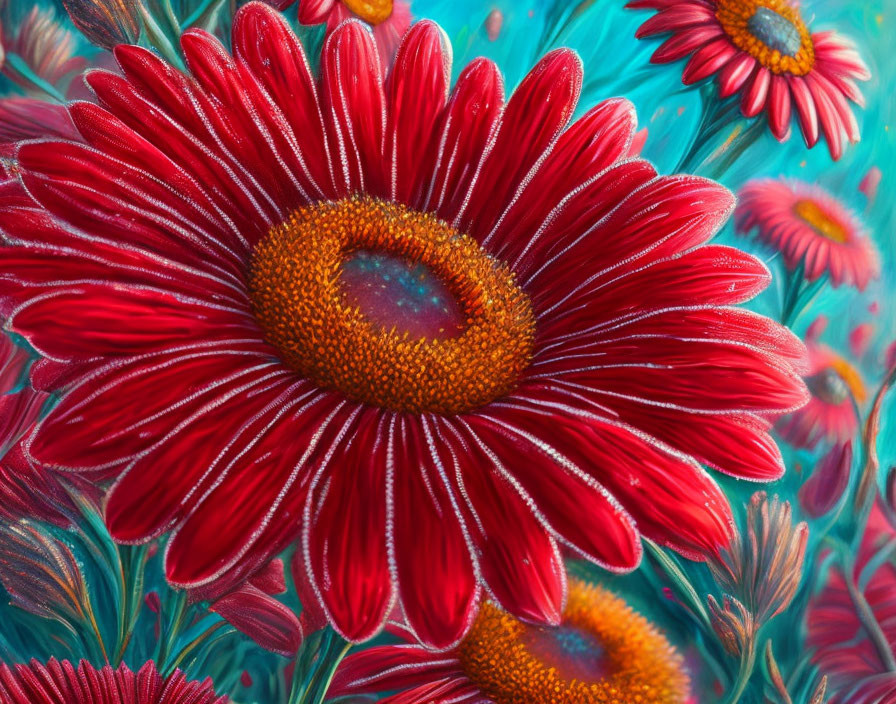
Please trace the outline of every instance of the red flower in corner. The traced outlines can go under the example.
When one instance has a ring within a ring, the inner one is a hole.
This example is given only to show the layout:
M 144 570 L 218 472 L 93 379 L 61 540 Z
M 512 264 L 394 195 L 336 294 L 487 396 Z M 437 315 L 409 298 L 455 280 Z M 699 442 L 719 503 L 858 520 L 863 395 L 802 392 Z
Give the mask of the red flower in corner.
M 179 669 L 166 678 L 162 677 L 152 661 L 147 661 L 136 674 L 124 664 L 115 669 L 107 665 L 99 670 L 83 660 L 77 667 L 67 660 L 52 659 L 45 665 L 33 659 L 30 664 L 8 665 L 0 664 L 0 700 L 6 704 L 135 704 L 226 704 L 228 698 L 216 696 L 210 679 L 203 682 L 189 681 Z
M 689 57 L 681 80 L 688 85 L 716 75 L 721 99 L 739 94 L 742 114 L 752 118 L 765 110 L 773 135 L 782 142 L 790 136 L 791 115 L 795 113 L 807 145 L 813 147 L 823 132 L 833 159 L 838 160 L 843 152 L 844 137 L 854 144 L 859 140 L 859 127 L 848 101 L 864 106 L 864 100 L 856 82 L 870 79 L 870 73 L 849 40 L 831 31 L 811 33 L 801 17 L 797 0 L 632 0 L 627 7 L 653 9 L 659 12 L 643 24 L 635 35 L 639 38 L 670 35 L 651 57 L 653 63 L 666 63 Z
M 88 76 L 101 104 L 74 103 L 69 110 L 87 144 L 53 141 L 24 144 L 18 150 L 19 174 L 33 201 L 11 196 L 2 203 L 0 225 L 9 243 L 0 262 L 0 292 L 8 329 L 26 337 L 46 358 L 31 374 L 37 383 L 54 384 L 63 395 L 27 445 L 32 458 L 50 467 L 116 481 L 107 500 L 106 521 L 117 540 L 140 542 L 170 531 L 165 567 L 171 583 L 202 589 L 233 587 L 299 537 L 310 583 L 333 625 L 352 641 L 376 634 L 397 598 L 412 629 L 426 643 L 446 647 L 461 638 L 475 615 L 482 585 L 515 616 L 556 623 L 562 613 L 565 585 L 560 545 L 611 570 L 631 570 L 641 559 L 641 533 L 695 558 L 727 542 L 731 516 L 727 499 L 700 463 L 752 480 L 778 477 L 783 465 L 764 418 L 804 404 L 801 343 L 773 321 L 734 307 L 767 286 L 768 272 L 757 260 L 733 248 L 704 244 L 729 216 L 734 199 L 721 185 L 691 176 L 659 176 L 647 161 L 627 157 L 636 123 L 630 103 L 616 99 L 599 104 L 570 125 L 582 81 L 580 60 L 567 49 L 549 53 L 504 103 L 500 74 L 488 59 L 470 63 L 449 93 L 450 51 L 438 26 L 422 21 L 407 34 L 384 82 L 373 38 L 362 24 L 350 20 L 328 36 L 317 83 L 310 74 L 301 45 L 280 15 L 257 1 L 242 8 L 235 19 L 232 58 L 215 38 L 196 30 L 181 40 L 192 79 L 138 46 L 115 49 L 124 76 L 98 71 Z

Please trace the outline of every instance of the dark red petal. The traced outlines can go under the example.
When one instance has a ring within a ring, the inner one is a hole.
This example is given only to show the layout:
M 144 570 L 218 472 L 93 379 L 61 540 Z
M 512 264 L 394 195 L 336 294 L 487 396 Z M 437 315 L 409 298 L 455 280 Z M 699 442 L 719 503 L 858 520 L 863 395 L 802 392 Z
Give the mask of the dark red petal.
M 560 624 L 566 587 L 566 574 L 556 543 L 517 491 L 502 474 L 502 468 L 488 447 L 482 447 L 473 434 L 463 432 L 460 426 L 447 419 L 441 423 L 440 439 L 453 448 L 451 454 L 458 481 L 463 488 L 464 512 L 473 542 L 477 550 L 482 577 L 492 598 L 506 610 L 519 618 L 540 623 Z
M 245 583 L 239 589 L 228 594 L 213 603 L 209 608 L 220 615 L 236 628 L 267 650 L 289 657 L 294 656 L 302 641 L 302 631 L 298 618 L 288 607 L 254 586 Z
M 630 517 L 605 489 L 588 476 L 568 458 L 567 448 L 555 446 L 553 430 L 548 434 L 545 429 L 557 425 L 556 415 L 549 423 L 545 417 L 533 422 L 534 414 L 517 410 L 511 403 L 494 402 L 488 409 L 488 415 L 467 417 L 469 428 L 498 458 L 506 480 L 514 484 L 530 505 L 562 541 L 590 560 L 614 571 L 627 571 L 635 568 L 640 561 L 641 549 L 637 531 Z
M 318 100 L 316 86 L 302 45 L 283 17 L 260 3 L 251 3 L 237 11 L 233 26 L 233 44 L 235 56 L 249 67 L 261 85 L 282 113 L 299 145 L 300 157 L 308 169 L 311 178 L 325 193 L 328 199 L 335 195 L 331 156 L 325 132 L 323 114 Z
M 440 455 L 428 445 L 419 417 L 396 416 L 387 451 L 394 458 L 387 481 L 392 491 L 393 517 L 388 533 L 391 554 L 396 570 L 400 600 L 409 625 L 424 644 L 441 649 L 451 647 L 461 639 L 471 625 L 477 606 L 479 590 L 472 559 L 460 521 L 455 499 L 446 487 Z
M 582 66 L 579 57 L 569 49 L 559 49 L 548 54 L 534 67 L 514 92 L 507 105 L 471 184 L 469 193 L 462 194 L 462 200 L 454 203 L 453 224 L 461 230 L 481 240 L 488 234 L 502 211 L 507 207 L 516 192 L 548 147 L 559 135 L 573 114 L 580 93 L 582 78 Z
M 287 588 L 285 577 L 285 573 L 283 560 L 279 558 L 270 562 L 252 576 L 249 583 L 258 588 L 265 593 L 269 595 L 278 595 L 286 592 Z
M 428 146 L 422 152 L 414 205 L 422 210 L 434 212 L 445 220 L 455 211 L 452 205 L 467 193 L 478 164 L 503 107 L 503 82 L 499 71 L 493 62 L 483 57 L 470 63 L 460 74 L 448 103 L 440 118 L 439 124 Z
M 788 81 L 797 111 L 797 115 L 806 144 L 811 148 L 817 143 L 819 133 L 818 117 L 814 100 L 804 79 L 800 77 L 789 78 Z
M 510 259 L 518 254 L 558 204 L 601 172 L 626 155 L 632 142 L 636 121 L 634 106 L 626 99 L 611 99 L 598 104 L 563 132 L 530 181 L 516 195 L 513 202 L 501 215 L 493 230 L 485 237 L 484 245 L 499 258 Z
M 335 628 L 349 641 L 363 641 L 372 637 L 381 629 L 393 601 L 394 593 L 386 546 L 388 415 L 366 406 L 350 439 L 339 446 L 331 461 L 313 481 L 306 505 L 303 544 L 312 583 Z
M 447 99 L 451 69 L 450 46 L 440 27 L 433 22 L 424 21 L 416 23 L 402 41 L 385 87 L 388 114 L 383 166 L 385 170 L 383 180 L 389 184 L 390 199 L 403 203 L 411 202 L 422 171 L 431 165 L 426 158 L 421 158 L 421 150 L 432 141 Z
M 159 439 L 189 413 L 194 404 L 200 405 L 205 394 L 212 393 L 227 380 L 235 381 L 249 372 L 253 366 L 272 364 L 265 355 L 246 345 L 230 345 L 216 349 L 209 344 L 209 349 L 194 348 L 111 363 L 83 380 L 69 392 L 41 423 L 28 451 L 40 464 L 68 471 L 96 471 L 128 462 Z
M 128 543 L 146 541 L 173 527 L 198 502 L 209 486 L 223 477 L 227 470 L 227 448 L 236 445 L 243 447 L 250 443 L 259 423 L 270 419 L 277 411 L 277 402 L 283 403 L 286 388 L 294 381 L 287 369 L 261 375 L 251 375 L 236 386 L 228 386 L 189 416 L 183 419 L 146 454 L 131 464 L 109 492 L 105 512 L 105 520 L 110 532 L 117 541 Z
M 349 404 L 326 392 L 310 392 L 283 403 L 274 419 L 264 424 L 245 447 L 232 449 L 229 459 L 232 465 L 223 480 L 206 493 L 201 502 L 172 535 L 165 556 L 166 576 L 171 583 L 186 586 L 203 586 L 224 574 L 237 563 L 252 562 L 262 550 L 258 544 L 268 526 L 273 533 L 268 540 L 297 536 L 300 526 L 299 509 L 304 501 L 315 464 L 326 460 L 354 422 L 354 404 Z M 272 520 L 281 504 L 297 511 L 277 521 Z
M 711 8 L 695 3 L 686 2 L 666 8 L 643 23 L 634 36 L 639 39 L 653 35 L 671 32 L 705 24 L 717 24 L 718 21 Z
M 346 21 L 327 37 L 321 56 L 321 92 L 331 152 L 335 156 L 337 193 L 344 196 L 358 191 L 375 196 L 388 197 L 388 190 L 382 178 L 382 148 L 385 125 L 385 102 L 378 55 L 370 33 L 360 21 Z
M 429 683 L 447 677 L 463 677 L 459 660 L 415 645 L 387 645 L 368 648 L 347 657 L 340 666 L 327 693 L 330 698 L 406 689 Z
M 791 109 L 791 96 L 788 82 L 785 78 L 776 75 L 771 78 L 769 94 L 769 100 L 767 108 L 770 128 L 775 137 L 781 141 L 785 140 L 790 133 Z

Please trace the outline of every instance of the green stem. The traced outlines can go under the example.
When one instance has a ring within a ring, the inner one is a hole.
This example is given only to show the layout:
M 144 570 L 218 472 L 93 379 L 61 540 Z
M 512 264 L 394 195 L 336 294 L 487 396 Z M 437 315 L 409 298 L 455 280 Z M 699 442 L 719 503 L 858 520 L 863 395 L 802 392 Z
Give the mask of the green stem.
M 749 682 L 755 666 L 756 656 L 756 644 L 755 635 L 751 639 L 748 647 L 741 657 L 739 671 L 733 688 L 727 698 L 725 704 L 737 704 L 740 700 Z
M 322 704 L 337 669 L 352 645 L 345 641 L 329 628 L 319 633 L 312 634 L 300 650 L 297 658 L 289 704 Z

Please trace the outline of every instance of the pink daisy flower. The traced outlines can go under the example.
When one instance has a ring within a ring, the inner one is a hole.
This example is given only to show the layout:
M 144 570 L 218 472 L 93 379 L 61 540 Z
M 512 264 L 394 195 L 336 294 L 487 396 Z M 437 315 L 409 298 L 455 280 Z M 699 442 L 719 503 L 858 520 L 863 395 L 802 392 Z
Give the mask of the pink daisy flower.
M 314 25 L 326 23 L 328 33 L 332 31 L 347 19 L 357 18 L 372 26 L 375 39 L 383 66 L 388 66 L 394 56 L 401 39 L 411 24 L 410 2 L 403 0 L 300 0 L 298 8 L 298 20 L 301 25 Z M 292 5 L 295 0 L 271 0 L 271 4 L 282 10 Z
M 228 698 L 216 696 L 210 679 L 203 682 L 189 681 L 179 670 L 164 679 L 152 661 L 147 661 L 136 674 L 123 664 L 116 669 L 107 666 L 97 669 L 84 660 L 77 666 L 66 660 L 52 659 L 45 665 L 33 659 L 30 664 L 8 665 L 0 664 L 0 700 L 5 704 L 226 704 Z
M 618 99 L 600 103 L 572 123 L 583 78 L 578 56 L 562 49 L 544 57 L 505 103 L 498 67 L 482 58 L 467 66 L 450 91 L 450 49 L 439 26 L 423 21 L 410 29 L 384 82 L 373 36 L 357 19 L 341 24 L 324 42 L 319 81 L 311 75 L 301 44 L 279 13 L 254 1 L 235 15 L 232 56 L 208 33 L 190 30 L 181 39 L 190 77 L 138 46 L 115 48 L 124 75 L 95 70 L 88 77 L 100 103 L 75 102 L 69 111 L 85 142 L 41 140 L 18 147 L 18 180 L 0 186 L 0 226 L 7 244 L 0 259 L 0 303 L 9 327 L 43 355 L 30 377 L 62 397 L 27 442 L 28 457 L 57 470 L 114 482 L 105 505 L 105 521 L 120 542 L 145 542 L 167 532 L 166 574 L 174 585 L 223 593 L 299 539 L 297 558 L 329 620 L 351 641 L 375 635 L 397 601 L 420 640 L 445 647 L 463 637 L 484 589 L 516 616 L 556 623 L 566 589 L 560 546 L 611 570 L 630 570 L 640 562 L 642 534 L 698 559 L 729 541 L 729 501 L 702 464 L 749 479 L 774 479 L 784 470 L 767 418 L 803 405 L 808 394 L 798 375 L 806 350 L 783 326 L 735 306 L 766 287 L 770 275 L 758 260 L 733 248 L 707 244 L 734 208 L 731 193 L 714 182 L 690 176 L 665 176 L 629 153 L 637 123 L 630 103 Z
M 877 250 L 857 216 L 850 212 L 841 202 L 818 186 L 799 181 L 763 179 L 749 182 L 738 194 L 739 201 L 735 216 L 735 228 L 740 233 L 745 234 L 755 229 L 757 238 L 780 252 L 786 265 L 792 271 L 802 266 L 804 278 L 811 282 L 824 274 L 829 274 L 832 286 L 848 285 L 863 290 L 871 280 L 880 276 L 880 263 Z
M 773 135 L 782 142 L 790 136 L 791 114 L 795 113 L 807 145 L 811 147 L 817 143 L 820 132 L 824 134 L 832 157 L 839 160 L 843 150 L 844 136 L 853 143 L 859 140 L 859 128 L 848 101 L 865 104 L 855 81 L 870 79 L 870 73 L 849 41 L 833 32 L 810 33 L 794 0 L 632 0 L 627 7 L 653 9 L 659 12 L 640 26 L 637 38 L 670 35 L 651 57 L 653 63 L 667 63 L 690 56 L 681 80 L 688 85 L 717 75 L 720 98 L 726 98 L 740 92 L 741 111 L 747 117 L 755 117 L 765 109 Z
M 814 448 L 822 439 L 832 443 L 844 443 L 854 438 L 858 425 L 853 399 L 860 404 L 865 401 L 867 393 L 859 372 L 848 362 L 828 347 L 810 340 L 807 344 L 809 356 L 809 371 L 806 382 L 811 398 L 805 406 L 781 420 L 776 428 L 782 437 L 796 447 Z

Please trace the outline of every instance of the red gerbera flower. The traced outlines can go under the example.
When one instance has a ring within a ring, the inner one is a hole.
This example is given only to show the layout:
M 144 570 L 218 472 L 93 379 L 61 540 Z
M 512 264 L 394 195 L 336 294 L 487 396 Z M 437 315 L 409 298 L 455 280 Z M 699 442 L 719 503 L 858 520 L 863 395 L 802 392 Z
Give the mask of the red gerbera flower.
M 660 11 L 639 28 L 636 37 L 641 38 L 664 34 L 672 34 L 652 55 L 653 63 L 667 63 L 691 56 L 681 78 L 686 85 L 717 75 L 720 98 L 726 98 L 739 92 L 742 114 L 753 118 L 765 109 L 773 135 L 782 142 L 790 136 L 791 112 L 795 111 L 806 143 L 810 148 L 818 142 L 819 128 L 823 132 L 833 159 L 839 159 L 842 153 L 844 133 L 853 144 L 859 140 L 859 128 L 848 101 L 863 105 L 864 101 L 856 81 L 870 79 L 870 73 L 849 40 L 833 32 L 811 33 L 802 19 L 796 0 L 632 0 L 627 7 L 654 9 Z
M 372 26 L 375 40 L 384 66 L 388 66 L 394 56 L 401 39 L 411 24 L 410 3 L 404 0 L 300 0 L 298 8 L 298 20 L 301 25 L 314 25 L 326 23 L 328 32 L 332 31 L 347 19 L 358 18 Z M 296 0 L 271 0 L 271 4 L 282 10 L 293 4 Z
M 860 374 L 850 363 L 825 345 L 812 341 L 807 341 L 809 367 L 806 384 L 810 392 L 810 400 L 806 405 L 783 419 L 778 425 L 778 431 L 788 442 L 797 447 L 814 448 L 822 438 L 832 443 L 844 443 L 854 438 L 858 425 L 854 403 L 864 403 L 867 393 Z
M 626 158 L 636 122 L 625 100 L 603 102 L 567 128 L 583 78 L 576 54 L 562 49 L 545 56 L 505 104 L 496 65 L 482 58 L 464 69 L 449 97 L 450 50 L 435 23 L 419 22 L 405 37 L 389 77 L 382 83 L 374 39 L 361 23 L 349 20 L 330 35 L 323 49 L 320 82 L 312 80 L 299 42 L 281 16 L 265 5 L 250 2 L 235 17 L 232 58 L 215 38 L 198 30 L 185 33 L 181 45 L 193 76 L 185 76 L 145 49 L 122 45 L 115 50 L 125 76 L 95 71 L 88 76 L 101 104 L 74 103 L 70 112 L 87 145 L 57 140 L 21 145 L 19 171 L 33 203 L 11 194 L 0 211 L 0 225 L 10 241 L 1 263 L 7 328 L 25 336 L 46 358 L 32 373 L 35 384 L 56 385 L 64 394 L 27 446 L 32 456 L 49 467 L 117 479 L 105 507 L 109 528 L 120 541 L 143 541 L 172 530 L 165 561 L 170 582 L 195 588 L 246 577 L 300 534 L 310 580 L 336 629 L 352 640 L 377 633 L 396 597 L 421 640 L 445 647 L 461 638 L 475 613 L 481 584 L 515 615 L 557 622 L 566 585 L 558 544 L 612 570 L 631 570 L 641 558 L 640 533 L 695 557 L 727 541 L 731 516 L 727 499 L 699 462 L 753 480 L 775 478 L 783 467 L 764 415 L 801 406 L 806 393 L 795 368 L 805 354 L 800 342 L 777 323 L 734 307 L 766 286 L 769 273 L 756 259 L 730 247 L 700 246 L 725 222 L 734 198 L 718 184 L 689 176 L 660 177 L 647 161 Z
M 202 682 L 190 681 L 178 670 L 166 678 L 162 677 L 151 660 L 146 662 L 136 674 L 123 664 L 115 670 L 108 665 L 98 670 L 84 660 L 76 668 L 70 661 L 52 659 L 45 665 L 33 659 L 29 665 L 0 665 L 0 700 L 5 704 L 227 704 L 227 697 L 217 697 L 210 680 Z
M 877 250 L 858 218 L 833 196 L 817 186 L 797 181 L 764 179 L 750 182 L 738 193 L 739 204 L 735 214 L 736 230 L 741 233 L 747 233 L 755 228 L 759 239 L 781 252 L 787 267 L 791 270 L 803 265 L 805 279 L 812 281 L 827 273 L 834 287 L 844 284 L 863 290 L 871 279 L 879 277 L 880 263 Z

